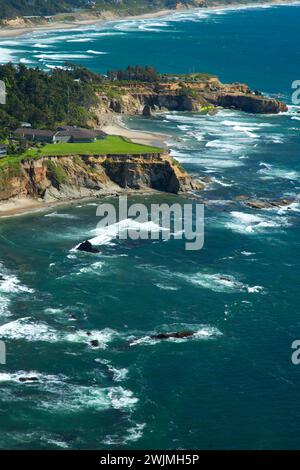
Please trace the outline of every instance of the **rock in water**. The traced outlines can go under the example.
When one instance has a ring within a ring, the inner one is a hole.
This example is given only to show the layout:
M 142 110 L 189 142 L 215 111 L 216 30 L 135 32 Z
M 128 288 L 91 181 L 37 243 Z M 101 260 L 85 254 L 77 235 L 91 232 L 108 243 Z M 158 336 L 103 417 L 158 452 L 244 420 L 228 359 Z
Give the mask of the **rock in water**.
M 38 378 L 33 376 L 34 377 L 19 377 L 19 382 L 37 382 L 38 380 Z
M 250 200 L 245 203 L 248 206 L 254 209 L 268 209 L 276 207 L 278 207 L 278 208 L 287 206 L 291 204 L 296 200 L 294 199 L 281 199 L 277 200 L 273 200 L 269 201 L 263 200 Z
M 97 348 L 101 345 L 100 344 L 98 340 L 92 340 L 90 343 L 92 347 Z
M 100 250 L 92 245 L 89 241 L 86 241 L 82 243 L 77 247 L 77 250 L 86 252 L 91 253 L 99 253 L 100 251 Z
M 151 107 L 149 105 L 145 105 L 143 109 L 143 116 L 147 117 L 151 117 L 152 115 Z
M 159 339 L 163 340 L 166 339 L 175 338 L 180 339 L 190 337 L 194 335 L 194 332 L 190 331 L 180 331 L 182 332 L 168 333 L 162 333 L 156 334 L 151 336 L 152 339 Z

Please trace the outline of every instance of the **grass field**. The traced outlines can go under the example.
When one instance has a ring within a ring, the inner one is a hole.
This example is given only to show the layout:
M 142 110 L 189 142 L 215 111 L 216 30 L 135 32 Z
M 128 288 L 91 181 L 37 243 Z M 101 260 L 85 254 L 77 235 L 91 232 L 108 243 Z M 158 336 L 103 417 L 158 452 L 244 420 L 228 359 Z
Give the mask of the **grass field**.
M 162 153 L 162 148 L 149 146 L 135 143 L 122 137 L 116 136 L 108 136 L 104 139 L 89 143 L 74 143 L 52 144 L 48 144 L 38 149 L 31 149 L 20 155 L 9 155 L 0 159 L 0 170 L 9 167 L 12 169 L 18 166 L 20 161 L 35 158 L 39 158 L 49 156 L 86 155 L 128 155 L 126 154 L 135 155 L 153 153 Z
M 80 155 L 88 155 L 127 154 L 161 153 L 162 149 L 155 147 L 134 143 L 122 137 L 116 136 L 107 136 L 106 138 L 90 143 L 73 143 L 49 144 L 41 148 L 41 151 L 39 155 L 44 156 L 71 155 L 69 154 Z M 34 154 L 35 150 L 30 151 L 26 154 Z

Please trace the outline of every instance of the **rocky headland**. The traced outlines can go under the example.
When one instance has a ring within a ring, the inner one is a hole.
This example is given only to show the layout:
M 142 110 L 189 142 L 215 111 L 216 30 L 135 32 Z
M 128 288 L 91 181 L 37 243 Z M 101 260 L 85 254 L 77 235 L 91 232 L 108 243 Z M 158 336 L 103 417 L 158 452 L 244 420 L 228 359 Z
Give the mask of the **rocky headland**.
M 223 84 L 217 77 L 205 74 L 196 74 L 195 76 L 191 75 L 180 78 L 174 76 L 166 77 L 160 83 L 124 83 L 112 84 L 108 87 L 103 87 L 97 94 L 97 104 L 91 110 L 95 118 L 90 124 L 99 125 L 108 124 L 113 115 L 133 115 L 150 116 L 156 112 L 171 111 L 179 111 L 213 113 L 217 112 L 219 108 L 235 109 L 250 113 L 265 114 L 275 114 L 287 111 L 287 107 L 285 103 L 276 99 L 266 96 L 256 90 L 251 90 L 248 85 L 239 83 Z
M 156 190 L 175 194 L 203 189 L 204 182 L 196 181 L 188 175 L 178 162 L 170 157 L 167 151 L 158 148 L 156 153 L 129 154 L 123 152 L 113 155 L 94 154 L 89 156 L 88 146 L 81 149 L 81 153 L 75 153 L 74 149 L 63 156 L 59 151 L 45 156 L 40 148 L 32 158 L 30 152 L 19 155 L 9 155 L 1 160 L 0 177 L 0 201 L 5 201 L 28 200 L 46 204 L 61 201 L 69 201 L 77 199 L 97 197 L 104 194 L 115 194 L 126 191 Z M 92 105 L 85 110 L 89 118 L 88 126 L 96 128 L 101 128 L 122 116 L 138 115 L 149 116 L 156 112 L 171 111 L 182 111 L 214 114 L 221 108 L 236 109 L 251 113 L 277 113 L 286 111 L 287 107 L 283 102 L 263 95 L 258 91 L 250 89 L 248 85 L 238 83 L 224 84 L 216 77 L 211 75 L 197 73 L 186 75 L 156 75 L 159 79 L 148 81 L 107 79 L 97 76 L 94 84 Z M 153 134 L 147 134 L 149 139 L 153 139 Z M 13 115 L 12 108 L 8 108 Z
M 1 171 L 0 186 L 0 199 L 5 205 L 5 201 L 14 201 L 27 199 L 34 200 L 47 204 L 59 201 L 68 201 L 76 199 L 97 197 L 107 194 L 116 194 L 126 191 L 161 191 L 176 194 L 193 190 L 203 190 L 204 184 L 188 175 L 182 167 L 166 153 L 161 154 L 127 155 L 115 155 L 83 156 L 75 155 L 47 157 L 22 161 L 13 167 L 9 166 Z

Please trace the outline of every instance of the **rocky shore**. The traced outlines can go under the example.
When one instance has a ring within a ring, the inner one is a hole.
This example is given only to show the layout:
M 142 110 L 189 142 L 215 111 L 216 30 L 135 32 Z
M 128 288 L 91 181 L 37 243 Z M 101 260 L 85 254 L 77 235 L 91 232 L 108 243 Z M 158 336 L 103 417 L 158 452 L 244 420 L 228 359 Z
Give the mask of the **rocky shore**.
M 160 191 L 174 194 L 203 189 L 204 184 L 188 175 L 182 167 L 167 154 L 163 154 L 91 156 L 82 156 L 72 155 L 64 157 L 45 157 L 21 162 L 18 169 L 14 168 L 13 172 L 9 167 L 1 176 L 0 187 L 0 194 L 1 206 L 0 215 L 12 215 L 23 210 L 27 212 L 33 209 L 40 209 L 56 202 L 64 202 L 86 198 L 93 198 L 105 195 L 111 195 L 134 191 L 144 192 L 149 191 Z
M 217 77 L 205 74 L 199 74 L 195 81 L 191 75 L 181 78 L 170 76 L 158 83 L 135 83 L 134 86 L 125 83 L 111 84 L 109 91 L 114 91 L 113 98 L 103 90 L 97 94 L 97 105 L 90 109 L 95 118 L 91 122 L 91 126 L 98 126 L 111 133 L 110 125 L 116 121 L 115 116 L 126 116 L 139 115 L 148 117 L 158 112 L 168 111 L 214 113 L 218 112 L 219 108 L 235 109 L 250 113 L 263 114 L 277 114 L 288 110 L 285 103 L 276 99 L 265 96 L 257 90 L 251 90 L 248 85 L 239 83 L 223 84 Z

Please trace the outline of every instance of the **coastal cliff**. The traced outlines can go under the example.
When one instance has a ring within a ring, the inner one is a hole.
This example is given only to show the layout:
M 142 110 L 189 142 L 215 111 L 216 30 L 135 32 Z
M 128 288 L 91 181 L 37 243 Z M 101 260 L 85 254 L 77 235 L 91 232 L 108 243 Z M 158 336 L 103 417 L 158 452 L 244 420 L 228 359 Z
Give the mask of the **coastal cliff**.
M 154 112 L 165 111 L 205 112 L 214 113 L 220 108 L 235 109 L 251 113 L 264 114 L 274 114 L 287 111 L 286 104 L 276 99 L 265 96 L 258 91 L 251 90 L 248 85 L 239 83 L 224 84 L 216 77 L 205 74 L 198 74 L 194 77 L 192 75 L 181 78 L 171 76 L 158 83 L 139 83 L 129 84 L 125 83 L 111 84 L 109 88 L 102 88 L 97 95 L 97 104 L 92 106 L 91 110 L 96 119 L 92 124 L 101 125 L 110 114 L 136 115 L 151 116 Z
M 60 200 L 68 200 L 86 197 L 95 197 L 105 194 L 114 194 L 126 190 L 157 190 L 175 194 L 192 190 L 203 190 L 203 184 L 194 180 L 181 168 L 179 164 L 166 154 L 146 154 L 142 155 L 135 155 L 83 156 L 73 155 L 62 157 L 45 157 L 22 161 L 15 165 L 0 170 L 0 200 L 5 201 L 15 198 L 35 198 L 48 202 Z

